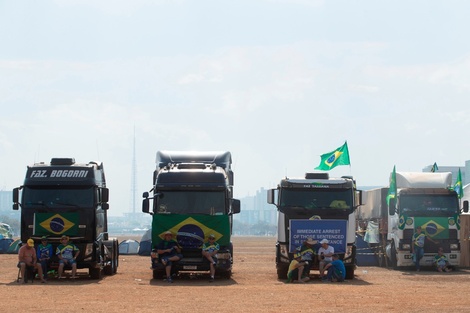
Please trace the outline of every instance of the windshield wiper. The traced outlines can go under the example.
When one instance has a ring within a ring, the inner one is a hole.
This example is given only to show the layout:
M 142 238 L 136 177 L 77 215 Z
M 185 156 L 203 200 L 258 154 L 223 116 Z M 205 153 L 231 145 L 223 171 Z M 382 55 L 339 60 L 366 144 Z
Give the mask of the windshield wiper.
M 27 206 L 31 206 L 40 205 L 44 207 L 49 208 L 43 201 L 39 201 L 37 202 L 27 202 L 26 204 Z
M 70 206 L 73 207 L 80 207 L 79 205 L 67 203 L 57 202 L 51 202 L 51 204 L 56 205 Z

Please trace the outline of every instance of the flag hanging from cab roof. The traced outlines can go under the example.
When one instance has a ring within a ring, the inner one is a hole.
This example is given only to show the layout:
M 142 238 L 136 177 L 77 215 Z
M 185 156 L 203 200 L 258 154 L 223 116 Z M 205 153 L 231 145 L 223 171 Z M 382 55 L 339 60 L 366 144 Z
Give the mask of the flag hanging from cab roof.
M 349 150 L 348 152 L 347 140 L 342 146 L 328 153 L 321 155 L 321 160 L 320 165 L 315 168 L 315 169 L 322 170 L 326 170 L 324 171 L 330 170 L 339 165 L 350 165 Z
M 463 195 L 462 181 L 460 167 L 459 169 L 458 176 L 456 182 L 454 186 L 454 190 L 455 190 L 457 194 L 459 199 L 460 199 L 464 196 Z

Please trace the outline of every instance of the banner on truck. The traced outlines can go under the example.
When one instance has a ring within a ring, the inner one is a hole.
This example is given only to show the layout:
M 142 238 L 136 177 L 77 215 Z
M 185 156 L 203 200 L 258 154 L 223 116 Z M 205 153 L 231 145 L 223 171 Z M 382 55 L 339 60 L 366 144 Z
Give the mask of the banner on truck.
M 312 237 L 315 240 L 320 241 L 323 239 L 328 239 L 330 245 L 334 247 L 335 253 L 343 253 L 346 251 L 347 243 L 347 221 L 343 220 L 306 220 L 294 219 L 290 221 L 290 242 L 289 251 L 292 252 L 304 242 L 308 237 Z

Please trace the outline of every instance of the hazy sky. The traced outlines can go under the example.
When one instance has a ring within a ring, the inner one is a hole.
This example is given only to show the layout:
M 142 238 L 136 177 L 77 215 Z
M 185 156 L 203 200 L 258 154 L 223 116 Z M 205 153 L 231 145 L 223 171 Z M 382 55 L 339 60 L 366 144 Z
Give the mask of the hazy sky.
M 395 164 L 398 171 L 418 171 L 430 164 L 463 166 L 470 157 L 468 135 L 470 127 L 470 42 L 468 38 L 470 1 L 449 1 L 257 0 L 220 1 L 168 0 L 98 1 L 92 0 L 46 1 L 0 1 L 0 189 L 9 190 L 22 184 L 27 165 L 57 157 L 73 157 L 79 162 L 103 160 L 110 192 L 111 215 L 119 215 L 131 208 L 131 179 L 134 126 L 136 136 L 138 211 L 142 192 L 151 189 L 156 150 L 228 150 L 232 152 L 235 176 L 235 193 L 238 198 L 254 194 L 260 187 L 271 188 L 284 176 L 302 176 L 319 165 L 321 155 L 348 142 L 352 166 L 339 166 L 330 175 L 353 175 L 360 186 L 387 185 L 390 172 Z

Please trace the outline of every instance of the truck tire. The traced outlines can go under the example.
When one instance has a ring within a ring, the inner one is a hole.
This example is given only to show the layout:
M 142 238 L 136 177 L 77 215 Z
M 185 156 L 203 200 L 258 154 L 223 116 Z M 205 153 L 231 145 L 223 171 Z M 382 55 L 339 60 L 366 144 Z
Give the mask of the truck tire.
M 393 269 L 398 269 L 397 262 L 397 252 L 395 246 L 395 245 L 392 241 L 391 248 L 391 265 Z
M 118 247 L 117 242 L 118 241 L 114 240 L 113 239 L 111 247 L 108 247 L 108 251 L 110 252 L 111 258 L 109 261 L 109 265 L 105 266 L 103 270 L 104 270 L 104 274 L 109 276 L 112 275 L 116 274 L 117 270 Z
M 164 271 L 159 271 L 153 270 L 153 279 L 163 279 L 164 273 Z
M 278 279 L 287 279 L 287 275 L 288 269 L 287 267 L 280 267 L 282 268 L 277 268 L 277 273 Z
M 346 277 L 344 278 L 349 279 L 354 279 L 354 272 L 355 272 L 354 268 L 346 268 Z
M 219 273 L 220 277 L 228 279 L 230 279 L 232 275 L 232 270 L 227 270 L 229 271 L 226 271 Z
M 90 268 L 89 271 L 89 275 L 91 278 L 92 279 L 102 279 L 102 272 L 101 268 Z
M 119 265 L 119 245 L 117 240 L 116 239 L 113 243 L 115 248 L 114 247 L 113 261 L 114 263 L 113 274 L 115 274 L 117 273 L 117 269 Z

